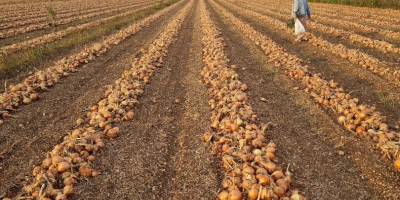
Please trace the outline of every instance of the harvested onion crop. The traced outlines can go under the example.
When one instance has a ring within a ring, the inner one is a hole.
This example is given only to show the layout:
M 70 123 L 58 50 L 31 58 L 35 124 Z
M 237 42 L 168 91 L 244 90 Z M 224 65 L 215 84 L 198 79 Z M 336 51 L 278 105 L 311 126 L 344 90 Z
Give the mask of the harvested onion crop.
M 269 58 L 269 62 L 282 70 L 290 77 L 296 79 L 301 80 L 305 88 L 304 91 L 308 93 L 322 106 L 331 108 L 339 114 L 343 115 L 338 118 L 338 122 L 343 125 L 346 129 L 362 138 L 375 141 L 382 154 L 390 159 L 395 160 L 395 167 L 400 170 L 400 156 L 398 152 L 400 148 L 399 142 L 400 138 L 400 133 L 390 130 L 387 124 L 387 118 L 376 111 L 374 107 L 362 104 L 360 104 L 358 98 L 353 98 L 340 87 L 339 84 L 333 81 L 326 81 L 317 74 L 309 72 L 308 65 L 302 66 L 302 60 L 286 52 L 284 48 L 275 43 L 272 39 L 265 36 L 233 15 L 215 2 L 211 1 L 215 8 L 228 18 L 230 22 L 236 26 L 241 31 L 251 40 L 261 48 Z
M 78 178 L 88 178 L 98 176 L 99 172 L 93 169 L 92 163 L 95 159 L 95 152 L 105 147 L 104 138 L 114 139 L 122 133 L 116 125 L 116 124 L 123 120 L 131 120 L 133 117 L 133 111 L 138 101 L 138 97 L 142 95 L 144 91 L 144 86 L 149 82 L 148 78 L 152 76 L 157 68 L 163 66 L 163 58 L 167 56 L 167 49 L 173 41 L 173 37 L 177 35 L 182 23 L 193 4 L 191 0 L 173 19 L 164 30 L 142 55 L 141 57 L 133 62 L 132 67 L 129 71 L 125 71 L 119 79 L 115 81 L 115 84 L 108 88 L 103 95 L 102 99 L 94 106 L 90 107 L 90 110 L 84 118 L 77 120 L 77 128 L 73 130 L 70 134 L 64 137 L 64 141 L 53 148 L 46 156 L 41 165 L 34 168 L 32 173 L 34 178 L 29 184 L 24 187 L 23 192 L 18 198 L 41 199 L 47 198 L 58 199 L 65 199 L 74 193 L 73 185 L 78 181 Z
M 238 76 L 235 71 L 236 66 L 228 66 L 229 61 L 224 50 L 225 45 L 218 29 L 210 18 L 210 15 L 206 8 L 203 0 L 200 3 L 203 52 L 203 58 L 204 66 L 201 74 L 208 87 L 208 92 L 210 99 L 209 103 L 212 110 L 211 125 L 213 129 L 213 133 L 205 133 L 202 138 L 207 144 L 211 143 L 212 147 L 216 150 L 222 160 L 222 165 L 226 172 L 222 184 L 222 190 L 218 195 L 218 199 L 223 200 L 259 199 L 266 200 L 279 200 L 277 199 L 289 200 L 288 193 L 289 186 L 291 182 L 291 173 L 288 171 L 285 172 L 274 163 L 274 156 L 276 145 L 271 142 L 267 145 L 267 139 L 264 132 L 268 125 L 256 123 L 257 116 L 250 105 L 246 91 L 248 86 L 238 80 Z

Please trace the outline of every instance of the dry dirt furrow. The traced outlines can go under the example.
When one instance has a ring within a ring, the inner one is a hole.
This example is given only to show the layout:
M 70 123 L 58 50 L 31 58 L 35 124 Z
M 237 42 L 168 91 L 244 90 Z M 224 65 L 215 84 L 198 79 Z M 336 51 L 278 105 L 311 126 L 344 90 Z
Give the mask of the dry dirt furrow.
M 115 143 L 111 143 L 97 161 L 101 175 L 90 182 L 78 184 L 76 199 L 89 199 L 93 197 L 97 199 L 211 199 L 216 196 L 212 191 L 218 190 L 218 181 L 216 175 L 217 165 L 212 157 L 204 148 L 199 138 L 208 128 L 207 123 L 208 113 L 205 88 L 198 83 L 201 66 L 201 46 L 199 46 L 200 32 L 193 31 L 193 26 L 199 26 L 195 17 L 196 2 L 183 25 L 176 42 L 171 45 L 168 56 L 162 68 L 158 69 L 146 87 L 144 95 L 142 96 L 133 121 L 128 123 L 122 123 L 120 129 L 124 133 Z M 179 99 L 180 103 L 175 103 L 175 99 Z M 197 112 L 198 118 L 193 117 Z
M 4 124 L 0 128 L 0 150 L 2 148 L 0 162 L 0 178 L 3 183 L 0 188 L 0 196 L 10 189 L 11 193 L 21 186 L 12 184 L 24 181 L 24 176 L 30 174 L 32 165 L 38 165 L 34 161 L 44 157 L 44 153 L 56 144 L 66 134 L 66 130 L 71 130 L 76 119 L 85 114 L 88 106 L 93 104 L 98 101 L 101 93 L 106 85 L 111 84 L 120 76 L 122 72 L 130 67 L 134 57 L 140 53 L 140 49 L 147 46 L 165 26 L 165 21 L 169 20 L 172 16 L 182 5 L 162 17 L 158 19 L 149 26 L 111 50 L 102 57 L 82 68 L 80 72 L 73 75 L 55 87 L 51 89 L 53 91 L 42 94 L 43 99 L 32 105 L 21 107 L 21 114 L 17 114 L 14 118 L 10 119 L 10 123 Z
M 397 194 L 395 188 L 399 188 L 394 170 L 371 149 L 370 144 L 357 140 L 336 124 L 326 112 L 318 108 L 308 95 L 300 91 L 290 90 L 298 84 L 288 79 L 283 73 L 272 66 L 267 61 L 267 57 L 260 50 L 229 22 L 222 20 L 220 15 L 214 13 L 214 17 L 218 23 L 227 44 L 227 49 L 231 59 L 231 63 L 238 66 L 237 72 L 242 81 L 248 85 L 248 94 L 255 111 L 259 113 L 260 121 L 270 121 L 277 125 L 269 133 L 268 137 L 276 143 L 279 147 L 277 155 L 281 165 L 286 166 L 291 162 L 294 183 L 291 189 L 299 189 L 304 192 L 308 199 L 395 199 Z M 338 156 L 338 150 L 345 151 L 345 156 Z M 366 160 L 373 160 L 374 164 L 372 165 Z M 261 98 L 266 98 L 267 102 L 260 101 Z
M 233 13 L 240 18 L 265 35 L 267 35 L 280 45 L 286 49 L 288 53 L 295 55 L 303 60 L 310 67 L 309 70 L 315 73 L 320 73 L 325 80 L 333 80 L 341 85 L 345 91 L 351 91 L 352 96 L 359 99 L 360 102 L 375 106 L 377 111 L 388 117 L 389 123 L 394 126 L 396 125 L 400 125 L 400 98 L 400 89 L 388 83 L 387 80 L 381 78 L 360 67 L 356 66 L 348 61 L 321 50 L 305 42 L 299 43 L 294 42 L 294 38 L 286 34 L 282 34 L 280 30 L 275 30 L 266 26 L 263 22 L 229 9 Z

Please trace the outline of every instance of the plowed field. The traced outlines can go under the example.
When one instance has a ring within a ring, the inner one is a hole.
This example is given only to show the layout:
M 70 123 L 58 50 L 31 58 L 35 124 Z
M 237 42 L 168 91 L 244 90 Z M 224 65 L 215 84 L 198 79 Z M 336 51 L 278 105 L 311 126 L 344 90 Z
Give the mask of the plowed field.
M 245 200 L 349 199 L 400 199 L 400 36 L 398 32 L 398 11 L 310 3 L 312 17 L 309 21 L 309 30 L 300 43 L 295 41 L 294 30 L 287 27 L 292 0 L 181 0 L 155 11 L 146 13 L 139 19 L 93 42 L 68 51 L 43 62 L 44 66 L 26 68 L 22 74 L 12 73 L 6 79 L 1 77 L 0 99 L 0 199 L 195 199 Z M 85 25 L 86 31 L 107 21 L 96 17 L 99 12 L 109 13 L 103 17 L 124 16 L 155 5 L 153 1 L 137 1 L 117 0 L 116 9 L 103 1 L 99 11 L 88 6 L 87 21 L 75 22 L 81 14 L 66 9 L 60 19 L 72 19 L 65 23 L 74 27 L 97 20 L 95 24 Z M 12 35 L 26 34 L 12 31 L 44 23 L 46 17 L 38 13 L 37 20 L 25 21 L 20 12 L 13 13 L 13 9 L 25 9 L 24 2 L 2 6 L 9 12 L 0 18 Z M 4 55 L 19 51 L 18 47 L 2 45 Z M 62 38 L 52 37 L 46 41 L 38 40 L 35 44 L 49 43 Z M 22 49 L 29 48 L 33 43 L 20 43 Z M 40 10 L 42 3 L 36 1 L 34 10 Z M 372 13 L 365 20 L 360 12 Z M 36 37 L 41 37 L 44 33 L 28 33 Z

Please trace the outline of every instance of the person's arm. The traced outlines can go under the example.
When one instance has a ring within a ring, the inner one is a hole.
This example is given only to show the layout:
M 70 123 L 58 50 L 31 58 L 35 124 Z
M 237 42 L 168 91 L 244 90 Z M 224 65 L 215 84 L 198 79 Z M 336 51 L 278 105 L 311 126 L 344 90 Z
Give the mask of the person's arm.
M 291 17 L 295 19 L 297 18 L 296 14 L 298 11 L 300 7 L 298 0 L 294 0 L 292 7 L 292 10 Z

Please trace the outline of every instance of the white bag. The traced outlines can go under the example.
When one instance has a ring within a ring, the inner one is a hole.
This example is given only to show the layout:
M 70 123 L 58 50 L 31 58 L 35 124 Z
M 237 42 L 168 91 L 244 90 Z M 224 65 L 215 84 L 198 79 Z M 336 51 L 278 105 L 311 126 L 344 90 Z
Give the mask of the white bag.
M 295 32 L 296 34 L 300 34 L 306 31 L 305 30 L 305 29 L 301 22 L 300 23 L 299 19 L 296 18 L 295 23 Z

